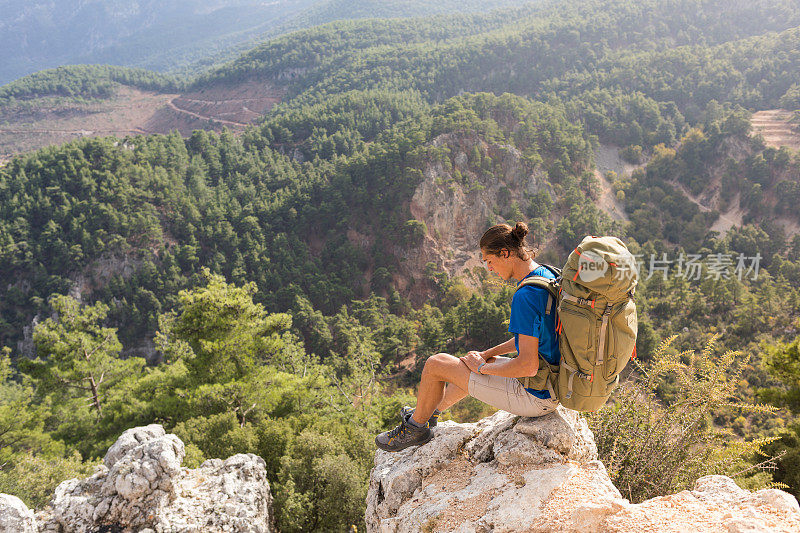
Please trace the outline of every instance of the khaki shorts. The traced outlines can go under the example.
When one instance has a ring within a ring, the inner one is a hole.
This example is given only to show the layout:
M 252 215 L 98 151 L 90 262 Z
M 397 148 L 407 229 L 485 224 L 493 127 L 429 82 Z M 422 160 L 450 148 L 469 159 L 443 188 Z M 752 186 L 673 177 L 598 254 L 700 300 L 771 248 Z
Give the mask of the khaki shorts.
M 492 406 L 516 415 L 528 417 L 538 417 L 549 413 L 555 410 L 559 403 L 549 383 L 548 387 L 551 397 L 550 399 L 541 399 L 525 390 L 522 384 L 518 379 L 491 375 L 485 375 L 472 372 L 468 384 L 468 393 L 473 397 Z

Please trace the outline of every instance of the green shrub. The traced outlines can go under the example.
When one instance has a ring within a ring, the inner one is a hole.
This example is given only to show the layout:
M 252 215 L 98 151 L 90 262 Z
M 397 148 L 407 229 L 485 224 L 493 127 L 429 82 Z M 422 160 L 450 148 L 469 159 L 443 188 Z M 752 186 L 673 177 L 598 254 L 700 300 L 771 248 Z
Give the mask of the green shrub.
M 619 151 L 620 157 L 627 162 L 633 164 L 640 164 L 643 160 L 642 147 L 638 145 L 629 145 Z
M 776 481 L 782 484 L 784 489 L 793 494 L 796 498 L 800 499 L 800 423 L 796 423 L 780 433 L 780 439 L 770 443 L 765 448 L 765 453 L 769 455 L 778 457 L 775 466 L 773 476 Z
M 661 343 L 646 366 L 634 359 L 635 369 L 617 391 L 615 400 L 587 418 L 595 435 L 599 457 L 606 466 L 612 479 L 623 495 L 634 503 L 691 487 L 695 480 L 705 475 L 718 474 L 741 478 L 745 475 L 751 476 L 760 469 L 747 463 L 747 459 L 778 438 L 757 439 L 749 442 L 734 441 L 729 433 L 713 425 L 712 415 L 725 407 L 752 412 L 773 412 L 776 408 L 770 406 L 746 404 L 735 400 L 735 390 L 749 359 L 739 352 L 728 351 L 718 358 L 711 354 L 719 334 L 714 334 L 699 355 L 690 350 L 680 353 L 669 348 L 676 334 Z M 657 390 L 668 379 L 674 387 L 671 402 L 661 402 Z M 769 484 L 770 478 L 762 475 L 755 481 L 749 479 L 748 486 Z M 773 466 L 769 460 L 760 465 L 761 469 Z
M 328 424 L 327 428 L 317 427 L 305 429 L 297 436 L 286 455 L 281 460 L 281 469 L 274 487 L 277 524 L 281 531 L 342 531 L 349 525 L 363 526 L 364 509 L 373 449 L 371 445 L 372 434 L 354 424 Z
M 12 466 L 0 469 L 0 493 L 12 494 L 20 498 L 29 508 L 39 509 L 45 506 L 51 499 L 57 486 L 63 481 L 74 478 L 85 478 L 91 476 L 95 466 L 99 465 L 101 461 L 83 463 L 78 452 L 65 458 L 59 457 L 47 457 L 35 455 L 28 453 L 16 458 Z
M 427 227 L 425 222 L 414 219 L 412 219 L 405 222 L 404 227 L 404 239 L 407 244 L 415 246 L 421 244 L 427 232 Z

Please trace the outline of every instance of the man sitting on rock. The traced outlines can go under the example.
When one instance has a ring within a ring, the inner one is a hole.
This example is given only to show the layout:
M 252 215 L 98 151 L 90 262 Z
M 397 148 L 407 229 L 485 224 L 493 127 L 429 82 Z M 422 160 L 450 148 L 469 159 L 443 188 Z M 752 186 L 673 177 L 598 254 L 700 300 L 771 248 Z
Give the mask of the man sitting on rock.
M 428 358 L 424 366 L 418 391 L 416 410 L 405 406 L 401 412 L 401 423 L 396 428 L 378 435 L 375 440 L 378 447 L 386 451 L 400 451 L 410 446 L 426 444 L 433 436 L 431 428 L 436 425 L 439 413 L 469 395 L 497 408 L 521 416 L 534 417 L 553 412 L 559 403 L 549 383 L 546 390 L 527 389 L 519 379 L 537 374 L 540 355 L 551 364 L 558 364 L 560 356 L 555 329 L 555 313 L 545 314 L 549 292 L 541 287 L 523 286 L 513 295 L 509 331 L 514 334 L 514 338 L 482 352 L 470 351 L 462 359 L 445 353 L 439 353 Z M 520 282 L 531 274 L 551 278 L 555 277 L 548 269 L 537 264 L 533 259 L 533 252 L 525 247 L 525 237 L 528 232 L 528 226 L 520 221 L 513 229 L 507 224 L 496 225 L 485 232 L 480 241 L 482 258 L 490 272 L 494 272 L 504 280 L 514 279 Z M 519 354 L 515 359 L 501 356 L 515 351 Z

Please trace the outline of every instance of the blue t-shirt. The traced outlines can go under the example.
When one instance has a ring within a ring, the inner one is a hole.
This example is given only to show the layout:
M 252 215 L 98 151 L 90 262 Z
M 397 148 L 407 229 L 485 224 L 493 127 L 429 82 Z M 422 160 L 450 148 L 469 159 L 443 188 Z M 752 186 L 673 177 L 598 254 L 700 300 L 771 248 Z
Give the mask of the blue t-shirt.
M 550 316 L 545 313 L 549 292 L 544 288 L 529 286 L 524 286 L 515 292 L 512 301 L 509 332 L 514 333 L 515 346 L 519 354 L 519 333 L 537 338 L 539 352 L 545 360 L 552 364 L 559 364 L 560 358 L 560 352 L 555 332 L 556 320 L 556 312 L 552 309 Z M 546 267 L 539 266 L 526 276 L 537 275 L 551 279 L 555 277 Z M 537 397 L 545 399 L 550 398 L 550 392 L 546 390 L 525 389 Z

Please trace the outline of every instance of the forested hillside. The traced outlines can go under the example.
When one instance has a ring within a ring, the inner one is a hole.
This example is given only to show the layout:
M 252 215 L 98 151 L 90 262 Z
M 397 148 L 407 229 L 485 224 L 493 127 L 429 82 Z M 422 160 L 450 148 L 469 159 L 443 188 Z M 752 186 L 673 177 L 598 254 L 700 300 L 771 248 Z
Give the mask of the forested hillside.
M 119 85 L 123 85 L 156 91 L 175 91 L 182 85 L 179 80 L 147 70 L 100 65 L 77 65 L 41 71 L 0 87 L 0 104 L 7 105 L 16 100 L 29 100 L 45 96 L 54 96 L 71 97 L 85 99 L 109 97 Z
M 161 72 L 195 73 L 199 70 L 230 59 L 267 39 L 301 29 L 341 19 L 406 17 L 450 13 L 482 12 L 517 4 L 524 4 L 526 0 L 441 1 L 437 2 L 414 1 L 334 0 L 281 0 L 269 2 L 252 2 L 244 0 L 218 0 L 214 1 L 180 0 L 166 4 L 152 1 L 129 2 L 64 0 L 57 2 L 6 0 L 0 13 L 0 47 L 6 52 L 0 62 L 0 84 L 7 83 L 36 71 L 67 64 L 108 64 L 149 69 Z
M 44 73 L 0 90 L 0 98 L 19 100 L 52 93 L 91 98 L 102 97 L 114 83 L 195 91 L 243 83 L 281 85 L 284 101 L 238 135 L 231 131 L 83 139 L 17 156 L 0 169 L 0 338 L 0 427 L 0 488 L 40 507 L 59 480 L 88 471 L 122 429 L 158 421 L 186 442 L 188 465 L 239 452 L 255 452 L 266 459 L 281 531 L 331 531 L 361 523 L 375 433 L 393 425 L 426 357 L 441 350 L 459 354 L 506 340 L 512 288 L 498 283 L 479 265 L 476 234 L 495 222 L 527 220 L 542 262 L 560 264 L 585 234 L 618 234 L 641 259 L 638 354 L 643 364 L 652 364 L 660 342 L 675 336 L 667 352 L 705 377 L 732 361 L 725 350 L 739 350 L 741 368 L 728 374 L 736 402 L 770 401 L 784 410 L 745 412 L 732 405 L 716 405 L 702 425 L 714 447 L 672 450 L 737 458 L 708 462 L 708 471 L 733 474 L 747 487 L 781 481 L 800 495 L 797 340 L 800 324 L 800 155 L 768 146 L 751 132 L 750 115 L 758 109 L 800 109 L 800 6 L 788 0 L 725 3 L 720 0 L 544 1 L 485 14 L 338 22 L 283 36 L 191 81 L 107 67 Z M 662 405 L 690 411 L 687 380 L 674 372 L 658 383 Z M 618 150 L 634 171 L 601 175 L 594 166 L 600 150 Z M 764 458 L 752 453 L 768 436 L 770 453 L 781 454 L 774 475 L 749 468 Z M 466 401 L 447 416 L 468 420 L 487 413 L 479 403 Z M 625 217 L 615 220 L 601 206 L 601 197 L 620 203 Z M 686 350 L 701 349 L 713 333 L 717 348 L 695 359 Z
M 4 90 L 17 96 L 17 101 L 0 100 L 0 115 L 17 134 L 49 127 L 25 119 L 21 108 L 53 106 L 47 98 L 73 96 L 104 98 L 124 85 L 168 92 L 176 88 L 196 92 L 223 84 L 235 92 L 238 84 L 259 83 L 276 87 L 293 106 L 311 105 L 330 96 L 350 91 L 381 90 L 418 92 L 426 102 L 438 102 L 465 92 L 510 92 L 541 100 L 556 97 L 570 103 L 589 131 L 605 142 L 646 147 L 674 143 L 688 123 L 697 123 L 709 101 L 736 103 L 750 109 L 797 108 L 800 83 L 798 49 L 800 16 L 796 4 L 788 0 L 764 0 L 754 3 L 726 3 L 695 0 L 651 0 L 643 4 L 603 0 L 587 0 L 576 2 L 538 2 L 481 14 L 465 14 L 397 20 L 342 21 L 294 33 L 259 46 L 230 63 L 209 71 L 184 84 L 145 72 L 88 67 L 60 69 L 19 80 Z M 220 123 L 198 121 L 195 127 L 220 131 Z M 54 106 L 54 115 L 74 112 Z M 163 119 L 155 129 L 138 125 L 140 129 L 161 131 Z M 210 115 L 209 119 L 222 119 L 224 115 Z M 180 121 L 172 127 L 184 130 Z
M 256 3 L 237 0 L 206 2 L 183 0 L 166 4 L 152 1 L 132 2 L 66 1 L 54 2 L 6 0 L 0 15 L 0 45 L 5 52 L 0 67 L 0 83 L 6 83 L 36 71 L 65 64 L 86 63 L 102 63 L 149 68 L 162 71 L 199 60 L 253 38 L 285 22 L 317 2 L 313 0 L 284 0 L 267 3 Z

